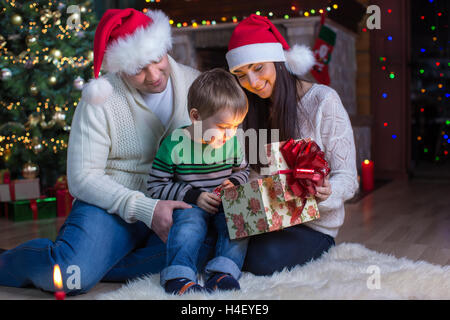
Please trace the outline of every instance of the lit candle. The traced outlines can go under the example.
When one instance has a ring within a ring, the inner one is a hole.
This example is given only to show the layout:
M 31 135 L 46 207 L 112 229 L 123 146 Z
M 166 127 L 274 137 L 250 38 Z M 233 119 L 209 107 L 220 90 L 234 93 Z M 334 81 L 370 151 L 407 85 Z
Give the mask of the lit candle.
M 66 297 L 64 290 L 63 292 L 63 286 L 62 277 L 59 265 L 55 265 L 53 274 L 54 284 L 56 290 L 54 294 L 56 300 L 65 300 L 65 296 Z
M 372 191 L 374 188 L 374 162 L 369 160 L 365 160 L 362 164 L 362 181 L 363 191 Z

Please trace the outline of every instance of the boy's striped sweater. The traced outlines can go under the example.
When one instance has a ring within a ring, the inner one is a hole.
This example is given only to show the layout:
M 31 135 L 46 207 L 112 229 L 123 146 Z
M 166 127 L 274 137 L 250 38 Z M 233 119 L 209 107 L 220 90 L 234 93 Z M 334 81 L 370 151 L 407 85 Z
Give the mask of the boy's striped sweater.
M 195 205 L 199 196 L 203 192 L 211 192 L 227 178 L 235 185 L 246 184 L 250 171 L 237 137 L 230 138 L 222 147 L 215 149 L 206 144 L 197 143 L 188 136 L 182 128 L 176 130 L 163 140 L 154 160 L 147 184 L 148 195 L 155 199 L 184 201 Z

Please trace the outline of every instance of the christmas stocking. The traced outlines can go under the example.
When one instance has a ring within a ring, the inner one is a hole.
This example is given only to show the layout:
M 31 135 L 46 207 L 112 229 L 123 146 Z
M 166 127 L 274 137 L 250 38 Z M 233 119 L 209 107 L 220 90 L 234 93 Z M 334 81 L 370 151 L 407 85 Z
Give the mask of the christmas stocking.
M 322 24 L 318 39 L 317 39 L 313 49 L 314 54 L 316 59 L 316 63 L 311 71 L 311 73 L 314 77 L 320 84 L 329 85 L 330 81 L 328 65 L 331 59 L 331 55 L 334 48 L 335 43 L 336 39 L 336 33 L 332 30 L 326 26 Z

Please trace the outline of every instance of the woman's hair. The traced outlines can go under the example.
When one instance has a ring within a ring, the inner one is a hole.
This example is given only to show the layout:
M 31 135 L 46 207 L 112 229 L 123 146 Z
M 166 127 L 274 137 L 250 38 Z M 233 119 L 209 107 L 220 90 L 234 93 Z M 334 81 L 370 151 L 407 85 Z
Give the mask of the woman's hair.
M 293 138 L 297 138 L 297 126 L 299 110 L 298 105 L 300 99 L 297 88 L 302 85 L 300 79 L 289 72 L 283 62 L 274 62 L 276 73 L 276 79 L 271 98 L 263 99 L 257 95 L 245 90 L 249 101 L 249 108 L 247 116 L 243 123 L 244 130 L 251 129 L 255 129 L 259 138 L 258 129 L 268 129 L 268 143 L 271 143 L 271 138 L 270 129 L 279 129 L 279 138 L 281 142 Z M 259 172 L 262 166 L 258 156 L 258 164 L 251 164 L 252 168 Z M 249 146 L 246 142 L 246 156 L 249 157 Z M 261 147 L 258 140 L 257 148 Z
M 193 108 L 197 109 L 202 119 L 206 119 L 221 110 L 226 109 L 230 110 L 236 115 L 244 117 L 248 110 L 248 103 L 247 98 L 243 90 L 235 78 L 228 72 L 219 68 L 215 68 L 201 74 L 192 84 L 188 93 L 188 108 L 189 112 Z

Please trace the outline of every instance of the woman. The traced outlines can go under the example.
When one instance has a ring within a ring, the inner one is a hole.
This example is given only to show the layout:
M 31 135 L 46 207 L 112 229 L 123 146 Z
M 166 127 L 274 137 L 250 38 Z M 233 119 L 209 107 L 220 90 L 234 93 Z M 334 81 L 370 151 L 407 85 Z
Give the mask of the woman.
M 281 142 L 289 139 L 312 138 L 324 152 L 331 169 L 329 177 L 322 187 L 317 187 L 316 197 L 321 217 L 320 219 L 279 231 L 251 237 L 244 269 L 258 275 L 267 275 L 277 271 L 303 264 L 319 257 L 335 244 L 334 240 L 344 220 L 344 201 L 351 198 L 358 188 L 354 139 L 350 121 L 338 95 L 332 88 L 304 81 L 300 77 L 308 72 L 315 63 L 314 56 L 308 48 L 296 45 L 291 49 L 274 25 L 265 17 L 251 15 L 235 28 L 229 44 L 229 50 L 226 56 L 230 72 L 235 75 L 241 85 L 246 91 L 249 101 L 249 112 L 244 123 L 244 129 L 278 129 Z M 256 175 L 261 170 L 261 163 L 252 166 Z

